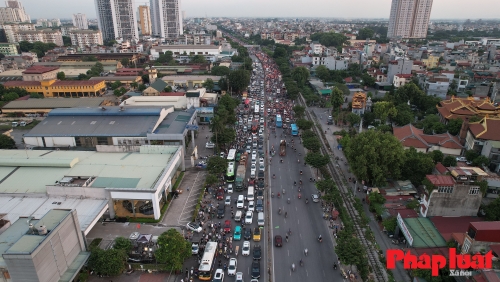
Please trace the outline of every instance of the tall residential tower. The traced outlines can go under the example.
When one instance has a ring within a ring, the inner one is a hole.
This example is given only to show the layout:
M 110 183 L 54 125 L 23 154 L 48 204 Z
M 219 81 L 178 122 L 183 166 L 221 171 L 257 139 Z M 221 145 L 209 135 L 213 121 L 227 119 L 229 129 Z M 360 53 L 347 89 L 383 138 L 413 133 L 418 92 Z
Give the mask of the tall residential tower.
M 25 10 L 20 1 L 16 0 L 7 0 L 6 2 L 5 0 L 6 7 L 0 7 L 0 23 L 14 23 L 27 22 L 31 22 L 30 16 L 25 12 Z
M 150 10 L 149 6 L 145 5 L 142 5 L 138 7 L 139 13 L 139 18 L 141 34 L 144 36 L 144 35 L 148 36 L 151 35 L 151 17 Z
M 79 29 L 81 30 L 85 30 L 88 29 L 88 22 L 85 14 L 77 13 L 79 14 L 73 14 L 73 25 Z
M 124 40 L 135 41 L 139 39 L 137 22 L 135 17 L 134 0 L 95 0 L 97 18 L 98 20 L 98 25 L 104 40 Z
M 433 0 L 392 0 L 387 38 L 401 38 L 405 39 L 410 38 L 426 38 Z
M 150 0 L 150 4 L 153 36 L 168 39 L 174 39 L 183 34 L 183 25 L 180 10 L 180 5 L 179 0 Z

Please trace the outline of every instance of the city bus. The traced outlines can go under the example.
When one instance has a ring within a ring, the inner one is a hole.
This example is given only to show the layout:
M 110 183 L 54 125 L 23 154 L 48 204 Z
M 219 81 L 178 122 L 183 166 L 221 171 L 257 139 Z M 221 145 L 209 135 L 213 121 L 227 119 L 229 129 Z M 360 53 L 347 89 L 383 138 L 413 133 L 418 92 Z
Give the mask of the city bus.
M 198 269 L 199 273 L 199 280 L 206 281 L 210 281 L 212 278 L 212 273 L 215 267 L 216 259 L 215 259 L 217 251 L 217 242 L 208 242 L 205 247 L 205 249 L 200 265 Z
M 227 156 L 227 161 L 229 162 L 233 162 L 235 161 L 236 153 L 236 149 L 230 149 Z
M 277 128 L 281 128 L 282 126 L 282 120 L 281 115 L 277 114 L 279 115 L 276 115 L 276 126 Z
M 296 124 L 291 124 L 291 132 L 292 136 L 297 136 L 298 134 L 298 128 Z
M 235 162 L 229 162 L 226 174 L 226 181 L 229 182 L 234 182 L 235 180 Z

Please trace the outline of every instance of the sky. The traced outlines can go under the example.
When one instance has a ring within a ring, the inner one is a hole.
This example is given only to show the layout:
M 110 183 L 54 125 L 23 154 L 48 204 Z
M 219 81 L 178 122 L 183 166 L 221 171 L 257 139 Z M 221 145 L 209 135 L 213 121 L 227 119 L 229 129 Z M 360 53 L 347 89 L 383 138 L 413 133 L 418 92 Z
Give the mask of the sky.
M 309 0 L 305 1 L 291 0 L 181 0 L 181 10 L 185 11 L 186 17 L 238 17 L 320 17 L 343 18 L 388 18 L 391 4 L 391 0 L 351 0 L 347 1 L 333 0 Z M 481 0 L 476 2 L 468 0 L 434 0 L 430 19 L 500 19 L 498 12 L 500 5 L 499 0 Z M 89 19 L 96 18 L 94 0 L 20 0 L 32 19 L 39 18 L 70 18 L 75 13 L 85 13 Z M 135 6 L 149 4 L 149 0 L 135 0 Z

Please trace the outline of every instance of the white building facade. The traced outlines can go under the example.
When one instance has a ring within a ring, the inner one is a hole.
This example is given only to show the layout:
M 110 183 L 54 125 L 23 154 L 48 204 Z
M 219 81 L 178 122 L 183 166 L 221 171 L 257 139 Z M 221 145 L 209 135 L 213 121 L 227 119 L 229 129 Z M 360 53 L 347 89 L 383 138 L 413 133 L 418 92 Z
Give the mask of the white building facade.
M 392 0 L 387 38 L 426 38 L 433 0 Z
M 20 1 L 16 0 L 7 0 L 6 3 L 6 7 L 0 7 L 0 23 L 12 23 L 31 22 L 30 16 L 26 13 Z
M 85 14 L 77 13 L 79 14 L 73 14 L 73 25 L 77 28 L 81 30 L 85 30 L 88 29 L 88 22 Z
M 70 35 L 72 45 L 74 46 L 78 46 L 81 48 L 83 48 L 87 46 L 98 45 L 103 45 L 103 41 L 102 34 L 100 31 L 90 30 L 75 30 L 69 32 L 69 37 Z
M 131 41 L 137 41 L 139 37 L 138 34 L 138 27 L 136 19 L 134 0 L 95 0 L 96 12 L 98 21 L 99 31 L 100 29 L 104 40 Z
M 151 17 L 152 31 L 152 35 L 159 38 L 164 39 L 174 39 L 183 34 L 183 26 L 182 19 L 180 11 L 180 0 L 150 0 Z

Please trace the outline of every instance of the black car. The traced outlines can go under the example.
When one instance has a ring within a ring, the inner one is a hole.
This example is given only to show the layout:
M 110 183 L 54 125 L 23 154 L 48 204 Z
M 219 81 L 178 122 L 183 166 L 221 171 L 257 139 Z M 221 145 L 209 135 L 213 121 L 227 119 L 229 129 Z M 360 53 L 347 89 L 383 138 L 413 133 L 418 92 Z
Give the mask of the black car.
M 262 212 L 264 211 L 263 204 L 263 200 L 259 199 L 257 199 L 255 209 L 256 212 Z
M 257 279 L 260 278 L 260 262 L 256 260 L 254 260 L 252 264 L 252 269 L 251 276 L 253 279 Z
M 259 180 L 263 180 L 264 178 L 264 171 L 260 170 L 259 170 L 258 174 L 258 178 Z
M 256 191 L 256 195 L 257 199 L 263 199 L 263 191 L 264 190 L 260 189 Z
M 261 258 L 261 249 L 260 245 L 255 245 L 253 251 L 253 259 L 256 260 L 260 260 Z
M 217 210 L 217 217 L 219 218 L 223 218 L 225 215 L 225 205 L 221 205 Z
M 265 184 L 264 180 L 258 180 L 257 183 L 257 188 L 260 189 L 264 189 L 265 185 Z
M 243 228 L 243 236 L 245 240 L 250 240 L 252 236 L 251 229 L 249 228 Z

